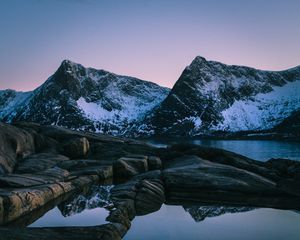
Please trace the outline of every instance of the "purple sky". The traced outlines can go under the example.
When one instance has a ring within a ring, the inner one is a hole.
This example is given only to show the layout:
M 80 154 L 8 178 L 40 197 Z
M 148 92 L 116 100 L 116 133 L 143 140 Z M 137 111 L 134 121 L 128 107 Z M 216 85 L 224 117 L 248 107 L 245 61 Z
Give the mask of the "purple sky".
M 69 59 L 87 66 L 110 71 L 119 74 L 128 75 L 155 82 L 164 86 L 172 87 L 184 68 L 199 54 L 210 60 L 220 61 L 228 64 L 245 65 L 261 69 L 272 70 L 280 70 L 300 65 L 300 0 L 254 0 L 250 1 L 234 0 L 212 0 L 208 1 L 194 0 L 101 0 L 25 0 L 0 0 L 0 7 L 0 89 L 12 88 L 19 90 L 31 90 L 43 83 L 58 67 L 63 59 Z

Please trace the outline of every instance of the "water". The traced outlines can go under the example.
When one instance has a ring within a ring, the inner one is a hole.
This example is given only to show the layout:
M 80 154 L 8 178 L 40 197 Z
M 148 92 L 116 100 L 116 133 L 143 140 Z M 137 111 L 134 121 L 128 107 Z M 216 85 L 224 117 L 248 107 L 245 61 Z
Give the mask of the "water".
M 29 227 L 55 227 L 78 226 L 93 226 L 105 224 L 107 223 L 106 220 L 105 220 L 109 213 L 106 209 L 103 208 L 87 209 L 79 213 L 69 216 L 63 216 L 63 215 L 60 210 L 56 207 L 55 207 L 43 216 L 33 223 L 28 226 Z
M 272 158 L 286 158 L 294 160 L 300 160 L 300 142 L 279 141 L 267 140 L 188 140 L 170 139 L 168 140 L 160 140 L 162 141 L 153 140 L 147 141 L 151 144 L 160 147 L 165 147 L 171 144 L 182 143 L 190 143 L 205 146 L 219 148 L 230 151 L 232 151 L 256 160 L 265 161 Z
M 95 185 L 89 188 L 86 192 L 80 195 L 73 196 L 65 201 L 62 202 L 29 225 L 27 227 L 48 227 L 71 226 L 94 226 L 108 223 L 105 218 L 109 215 L 109 211 L 105 208 L 111 204 L 110 195 L 110 189 L 114 186 L 112 185 L 103 186 Z
M 225 240 L 281 240 L 285 239 L 294 240 L 300 240 L 300 214 L 295 211 L 265 208 L 255 209 L 246 207 L 242 208 L 217 206 L 213 207 L 201 206 L 196 206 L 188 207 L 168 205 L 163 205 L 159 211 L 143 216 L 138 216 L 132 221 L 132 225 L 124 239 L 129 240 L 141 239 L 145 240 L 172 239 L 187 239 L 191 240 L 195 239 L 216 240 L 220 239 Z M 96 186 L 91 192 L 76 197 L 59 205 L 46 213 L 40 218 L 29 225 L 29 227 L 83 226 L 93 226 L 107 223 L 105 220 L 109 213 L 104 207 L 110 203 L 109 196 L 109 190 L 111 186 L 102 187 Z M 264 161 L 271 158 L 287 158 L 300 160 L 300 143 L 296 142 L 232 140 L 193 140 L 189 141 L 180 141 L 185 142 L 214 147 L 221 148 L 239 153 L 254 159 Z M 175 140 L 158 142 L 152 140 L 152 144 L 158 145 L 162 147 L 179 142 Z
M 129 240 L 138 239 L 149 240 L 170 239 L 174 240 L 178 239 L 201 240 L 241 240 L 282 240 L 286 239 L 291 240 L 300 240 L 300 214 L 292 211 L 269 209 L 255 209 L 250 211 L 238 213 L 226 213 L 219 216 L 206 218 L 202 221 L 196 222 L 189 213 L 185 211 L 183 207 L 179 206 L 175 206 L 163 205 L 161 209 L 154 213 L 144 216 L 137 217 L 133 220 L 131 229 L 127 234 L 124 239 Z

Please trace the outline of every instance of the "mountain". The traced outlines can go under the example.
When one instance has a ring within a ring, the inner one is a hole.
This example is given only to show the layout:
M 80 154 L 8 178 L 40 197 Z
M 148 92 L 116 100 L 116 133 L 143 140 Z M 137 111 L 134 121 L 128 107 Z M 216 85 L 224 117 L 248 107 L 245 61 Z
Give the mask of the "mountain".
M 208 61 L 202 57 L 196 57 L 189 66 L 187 66 L 167 97 L 153 113 L 145 119 L 144 123 L 139 126 L 136 132 L 142 134 L 149 132 L 153 135 L 174 136 L 194 136 L 206 134 L 214 134 L 221 132 L 260 131 L 274 128 L 296 112 L 300 110 L 300 66 L 284 71 L 264 71 L 242 66 L 236 66 L 226 65 L 218 62 Z
M 266 135 L 275 133 L 284 136 L 300 137 L 300 66 L 283 71 L 265 71 L 242 66 L 228 65 L 213 61 L 207 61 L 204 57 L 197 56 L 185 69 L 171 90 L 150 82 L 127 76 L 123 76 L 101 70 L 86 68 L 81 65 L 65 59 L 58 69 L 43 85 L 31 92 L 17 92 L 13 90 L 6 90 L 0 91 L 0 120 L 7 122 L 20 121 L 31 121 L 51 125 L 58 125 L 74 129 L 93 131 L 115 135 L 120 135 L 140 137 L 155 136 L 197 136 L 201 135 L 218 136 L 223 136 L 234 133 L 254 136 L 256 134 Z
M 24 93 L 11 90 L 5 90 L 0 92 L 0 118 L 4 121 L 8 122 L 19 121 L 31 121 L 51 125 L 58 125 L 74 129 L 78 129 L 94 131 L 116 135 L 123 135 L 129 127 L 139 120 L 144 118 L 146 114 L 158 106 L 167 95 L 170 90 L 156 84 L 131 77 L 118 75 L 102 70 L 98 70 L 91 68 L 86 68 L 81 65 L 68 60 L 64 60 L 58 69 L 43 85 L 31 92 Z

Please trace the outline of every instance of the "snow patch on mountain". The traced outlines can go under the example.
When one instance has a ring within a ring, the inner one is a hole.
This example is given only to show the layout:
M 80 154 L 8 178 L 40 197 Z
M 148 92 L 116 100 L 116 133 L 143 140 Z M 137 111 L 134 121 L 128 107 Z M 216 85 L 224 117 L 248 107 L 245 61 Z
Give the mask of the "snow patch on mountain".
M 119 87 L 121 86 L 120 81 L 115 83 L 111 83 L 106 89 L 104 94 L 105 100 L 101 99 L 92 102 L 87 99 L 81 96 L 76 102 L 79 108 L 83 112 L 86 117 L 94 121 L 107 121 L 109 120 L 113 122 L 128 122 L 138 121 L 144 118 L 145 114 L 161 103 L 161 101 L 165 98 L 168 91 L 157 86 L 146 86 L 148 85 L 139 86 L 139 89 L 133 90 L 137 94 L 129 93 L 125 93 L 124 91 L 120 91 Z M 119 107 L 111 109 L 109 108 L 105 108 L 108 101 Z M 125 83 L 126 79 L 122 80 L 122 82 Z
M 296 109 L 300 109 L 300 80 L 296 81 L 290 82 L 281 87 L 273 87 L 273 91 L 266 93 L 260 93 L 246 100 L 235 101 L 232 106 L 221 112 L 224 120 L 216 126 L 211 129 L 214 130 L 219 130 L 235 132 L 237 131 L 252 130 L 260 130 L 269 129 L 275 126 L 293 113 Z
M 12 90 L 4 90 L 0 91 L 0 119 L 10 114 L 12 118 L 14 116 L 17 109 L 24 104 L 26 104 L 26 102 L 30 97 L 32 94 L 32 92 L 19 92 Z

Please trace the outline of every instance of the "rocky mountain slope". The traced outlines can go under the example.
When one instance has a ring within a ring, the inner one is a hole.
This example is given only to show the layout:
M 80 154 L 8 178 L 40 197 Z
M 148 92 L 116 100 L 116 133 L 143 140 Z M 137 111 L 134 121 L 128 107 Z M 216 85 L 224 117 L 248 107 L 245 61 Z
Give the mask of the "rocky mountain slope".
M 31 121 L 51 125 L 58 125 L 74 129 L 88 130 L 115 135 L 121 135 L 135 122 L 143 118 L 147 113 L 160 104 L 163 99 L 167 96 L 169 89 L 161 87 L 156 84 L 131 77 L 117 75 L 103 70 L 98 70 L 91 68 L 86 68 L 81 65 L 65 60 L 54 74 L 42 85 L 32 92 L 22 93 L 11 90 L 0 91 L 0 119 L 7 122 L 18 121 Z
M 283 71 L 265 71 L 247 67 L 226 65 L 218 62 L 208 61 L 202 57 L 196 57 L 193 61 L 183 72 L 171 91 L 158 85 L 131 77 L 117 75 L 106 71 L 87 68 L 67 60 L 63 61 L 59 68 L 42 86 L 31 92 L 18 92 L 11 90 L 0 91 L 0 119 L 5 122 L 22 121 L 30 121 L 52 125 L 58 125 L 74 129 L 94 131 L 114 135 L 137 136 L 190 136 L 207 135 L 212 136 L 233 133 L 277 133 L 284 135 L 300 136 L 300 66 Z
M 169 135 L 192 136 L 204 134 L 211 134 L 219 131 L 226 132 L 252 131 L 272 129 L 300 109 L 300 66 L 284 71 L 264 71 L 242 66 L 232 66 L 212 61 L 208 61 L 201 57 L 196 57 L 191 64 L 185 69 L 167 97 L 161 104 L 137 131 L 143 134 L 149 132 L 155 135 Z

